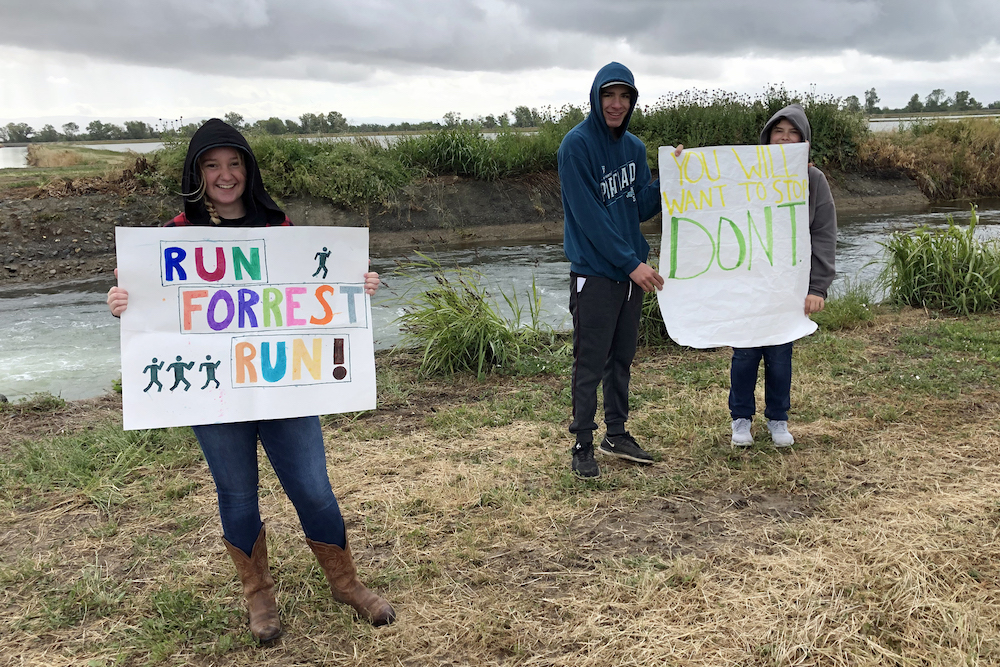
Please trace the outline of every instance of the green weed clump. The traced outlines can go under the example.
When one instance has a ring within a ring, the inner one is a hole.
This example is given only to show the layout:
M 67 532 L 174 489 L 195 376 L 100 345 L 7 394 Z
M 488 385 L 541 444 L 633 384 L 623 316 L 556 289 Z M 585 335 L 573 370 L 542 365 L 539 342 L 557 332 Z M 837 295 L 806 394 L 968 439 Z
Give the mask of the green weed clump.
M 32 413 L 40 413 L 51 412 L 63 408 L 66 404 L 65 400 L 50 393 L 44 392 L 39 392 L 11 403 L 6 402 L 0 403 L 0 413 L 5 412 L 15 412 L 21 415 Z
M 502 130 L 491 139 L 475 129 L 457 128 L 403 138 L 391 147 L 392 154 L 403 164 L 430 176 L 452 174 L 482 180 L 494 180 L 556 168 L 556 153 L 562 136 L 550 128 L 544 128 L 533 136 L 508 129 Z
M 978 217 L 973 207 L 969 225 L 963 229 L 949 216 L 947 229 L 920 228 L 911 232 L 896 232 L 884 243 L 887 259 L 879 279 L 891 302 L 898 304 L 942 310 L 961 315 L 994 311 L 1000 307 L 1000 248 L 995 240 L 979 240 L 974 235 Z
M 959 120 L 944 120 L 916 124 L 907 129 L 871 135 L 859 148 L 859 166 L 863 169 L 900 171 L 914 179 L 927 197 L 932 200 L 971 199 L 985 197 L 1000 197 L 1000 118 L 971 118 Z
M 828 330 L 850 330 L 872 325 L 874 321 L 877 307 L 875 291 L 875 286 L 869 283 L 861 282 L 848 281 L 827 299 L 823 310 L 812 315 L 812 319 L 822 328 Z
M 761 129 L 773 114 L 789 104 L 797 102 L 802 104 L 809 119 L 812 133 L 811 157 L 819 167 L 846 169 L 856 164 L 858 146 L 868 132 L 862 113 L 845 109 L 838 98 L 812 95 L 801 95 L 773 86 L 760 95 L 742 95 L 720 91 L 686 91 L 665 96 L 639 114 L 633 116 L 629 129 L 646 142 L 651 160 L 655 161 L 656 147 L 682 144 L 689 147 L 725 145 L 758 144 Z
M 656 291 L 644 293 L 639 326 L 638 345 L 644 347 L 667 347 L 672 346 L 677 347 L 676 343 L 669 337 L 658 302 Z
M 306 195 L 323 198 L 343 207 L 361 210 L 373 205 L 385 205 L 392 201 L 398 188 L 412 181 L 415 174 L 395 157 L 392 152 L 375 141 L 304 141 L 296 138 L 266 135 L 251 135 L 247 138 L 257 160 L 265 188 L 275 198 Z M 180 192 L 183 163 L 187 148 L 187 143 L 175 142 L 157 152 L 154 159 L 161 183 L 170 191 Z
M 292 137 L 250 134 L 247 139 L 257 159 L 265 187 L 270 194 L 278 198 L 307 195 L 324 198 L 339 206 L 359 210 L 391 203 L 398 189 L 419 177 L 454 175 L 482 180 L 494 180 L 555 169 L 558 146 L 566 132 L 584 117 L 580 109 L 568 105 L 544 121 L 538 131 L 530 134 L 507 128 L 488 136 L 478 128 L 463 126 L 403 137 L 387 145 L 363 137 L 340 141 L 307 141 Z M 152 158 L 159 183 L 170 191 L 179 192 L 187 142 L 170 142 Z
M 368 205 L 385 205 L 394 198 L 396 190 L 412 180 L 412 173 L 377 142 L 332 141 L 326 142 L 308 142 L 295 139 L 262 135 L 248 138 L 258 162 L 266 190 L 274 196 L 307 195 L 324 198 L 345 207 L 360 209 Z
M 471 372 L 481 379 L 488 373 L 499 371 L 516 372 L 534 366 L 538 370 L 545 370 L 544 365 L 526 364 L 527 358 L 554 347 L 559 337 L 548 327 L 540 323 L 540 296 L 533 284 L 528 305 L 531 323 L 521 324 L 523 309 L 515 296 L 502 295 L 514 316 L 505 318 L 482 284 L 482 276 L 475 270 L 462 267 L 446 269 L 433 260 L 424 257 L 425 262 L 411 264 L 411 268 L 432 269 L 432 277 L 417 281 L 424 289 L 403 304 L 404 313 L 398 319 L 403 337 L 402 345 L 417 347 L 421 352 L 420 372 L 421 376 L 449 375 L 459 372 Z

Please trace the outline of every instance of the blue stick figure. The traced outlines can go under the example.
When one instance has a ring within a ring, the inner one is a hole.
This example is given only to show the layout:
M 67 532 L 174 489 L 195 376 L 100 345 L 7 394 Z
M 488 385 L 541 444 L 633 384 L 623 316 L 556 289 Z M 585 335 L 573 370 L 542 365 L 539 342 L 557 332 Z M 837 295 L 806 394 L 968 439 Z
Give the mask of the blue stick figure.
M 160 361 L 157 365 L 157 358 L 152 358 L 152 363 L 144 368 L 144 373 L 149 372 L 150 376 L 150 381 L 146 388 L 142 391 L 147 392 L 155 383 L 158 387 L 157 392 L 161 392 L 163 387 L 158 378 L 158 372 L 163 369 L 164 362 Z
M 195 362 L 193 361 L 186 364 L 182 362 L 182 358 L 179 354 L 176 358 L 176 362 L 167 366 L 167 369 L 173 371 L 175 376 L 175 381 L 173 385 L 170 389 L 172 392 L 182 381 L 185 385 L 184 391 L 189 390 L 191 386 L 190 382 L 184 377 L 184 371 L 192 369 Z
M 326 266 L 326 262 L 332 251 L 328 251 L 327 247 L 323 247 L 322 252 L 317 252 L 314 258 L 319 260 L 318 267 L 312 276 L 315 277 L 321 270 L 323 273 L 323 279 L 327 278 L 328 269 Z
M 211 359 L 211 355 L 206 355 L 206 362 L 200 363 L 199 370 L 204 370 L 206 374 L 206 382 L 200 389 L 205 389 L 211 382 L 215 382 L 217 389 L 221 386 L 215 375 L 217 369 L 221 363 L 221 359 L 213 363 L 209 363 Z

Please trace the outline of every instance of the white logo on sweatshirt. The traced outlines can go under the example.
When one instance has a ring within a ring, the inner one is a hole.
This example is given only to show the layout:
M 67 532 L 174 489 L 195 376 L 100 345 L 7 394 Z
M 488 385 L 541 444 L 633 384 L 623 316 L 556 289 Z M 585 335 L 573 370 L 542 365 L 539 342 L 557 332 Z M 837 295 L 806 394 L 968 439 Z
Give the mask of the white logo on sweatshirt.
M 601 190 L 602 196 L 606 204 L 611 203 L 621 196 L 625 196 L 631 198 L 634 202 L 636 199 L 634 188 L 637 170 L 635 162 L 631 161 L 612 172 L 603 176 L 601 183 Z

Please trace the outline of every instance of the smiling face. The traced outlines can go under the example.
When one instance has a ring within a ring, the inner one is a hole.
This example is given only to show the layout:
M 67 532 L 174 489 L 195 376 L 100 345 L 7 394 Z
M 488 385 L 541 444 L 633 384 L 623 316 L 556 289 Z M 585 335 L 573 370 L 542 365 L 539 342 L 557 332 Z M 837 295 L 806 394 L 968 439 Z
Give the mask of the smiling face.
M 243 217 L 245 213 L 242 197 L 246 186 L 247 174 L 241 153 L 237 149 L 229 147 L 218 147 L 207 151 L 199 158 L 198 162 L 205 185 L 205 195 L 214 205 L 219 215 L 224 218 L 233 219 Z
M 801 132 L 786 118 L 782 118 L 771 128 L 770 132 L 769 143 L 774 144 L 797 143 L 802 142 L 803 138 Z
M 627 85 L 617 84 L 600 89 L 600 97 L 603 116 L 608 127 L 614 129 L 621 127 L 631 107 L 632 101 L 632 91 Z

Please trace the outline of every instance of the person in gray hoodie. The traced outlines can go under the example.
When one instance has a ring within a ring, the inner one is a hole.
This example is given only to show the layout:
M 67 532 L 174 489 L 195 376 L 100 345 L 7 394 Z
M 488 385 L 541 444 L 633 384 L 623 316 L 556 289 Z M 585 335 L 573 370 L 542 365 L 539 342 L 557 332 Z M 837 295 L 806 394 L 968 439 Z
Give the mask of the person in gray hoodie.
M 795 441 L 788 428 L 792 371 L 792 342 L 780 345 L 733 349 L 729 403 L 732 421 L 732 445 L 739 447 L 752 447 L 751 423 L 756 410 L 754 394 L 760 360 L 764 360 L 765 376 L 765 416 L 773 444 L 777 447 L 790 447 Z M 828 289 L 835 276 L 835 257 L 837 226 L 835 205 L 827 179 L 819 169 L 810 164 L 808 172 L 809 190 L 809 224 L 811 243 L 811 265 L 808 293 L 803 304 L 806 316 L 824 309 Z M 774 114 L 760 133 L 760 144 L 811 142 L 811 128 L 803 108 L 798 104 L 791 104 Z

